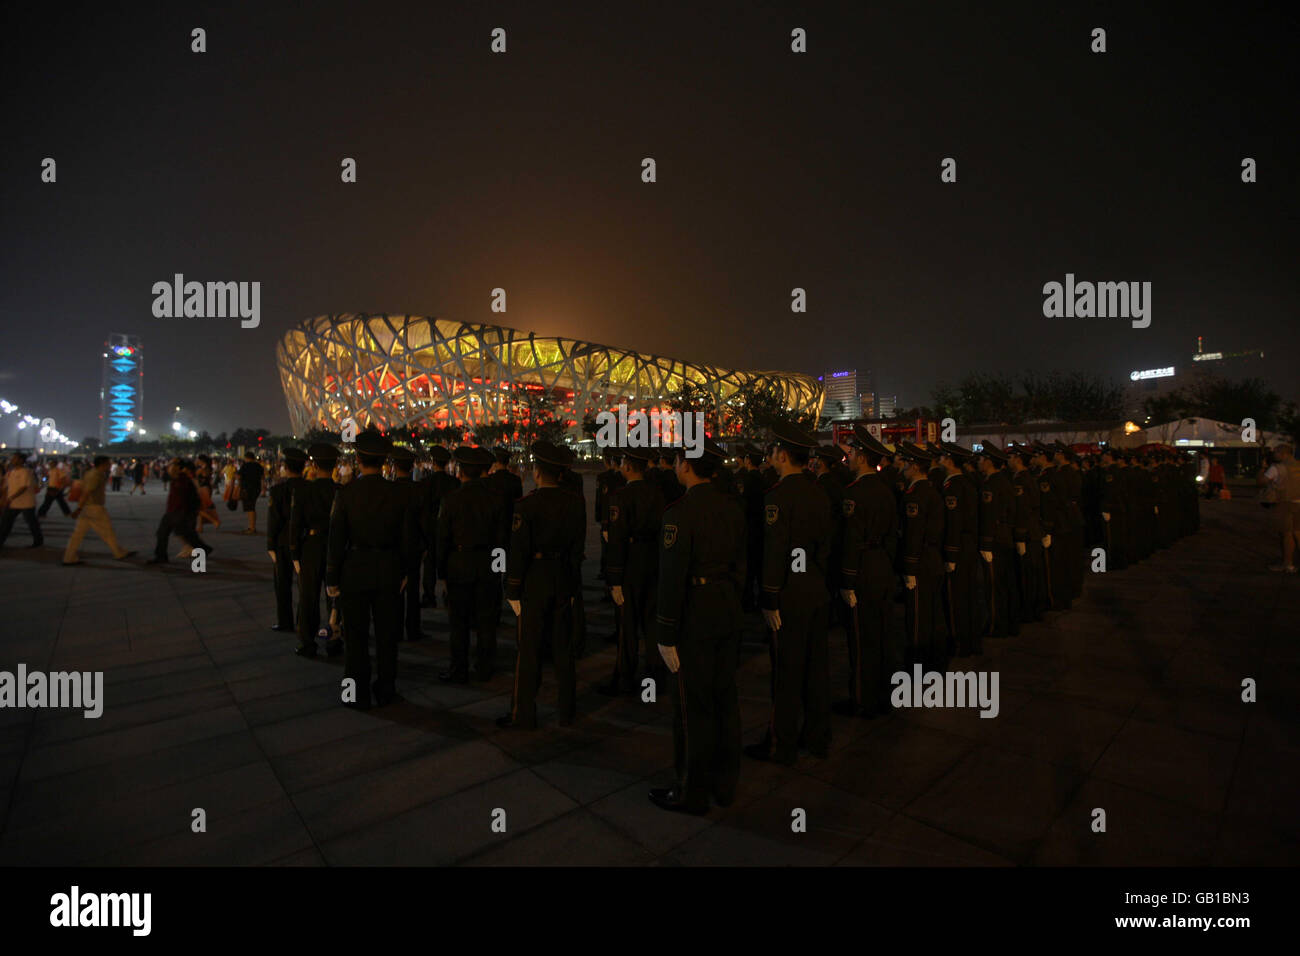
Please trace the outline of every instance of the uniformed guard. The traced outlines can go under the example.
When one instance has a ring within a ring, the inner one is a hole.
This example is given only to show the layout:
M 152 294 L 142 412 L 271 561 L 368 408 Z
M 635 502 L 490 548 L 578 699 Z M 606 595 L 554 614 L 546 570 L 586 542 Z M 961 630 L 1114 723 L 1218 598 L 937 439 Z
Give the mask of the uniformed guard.
M 635 692 L 638 651 L 643 647 L 645 674 L 662 683 L 664 669 L 654 636 L 655 604 L 657 586 L 659 534 L 665 503 L 660 488 L 643 478 L 650 459 L 650 450 L 642 448 L 625 448 L 621 467 L 624 484 L 610 495 L 608 507 L 608 548 L 607 581 L 611 589 L 619 621 L 620 641 L 613 674 L 608 682 L 597 687 L 599 692 L 610 696 Z
M 463 483 L 443 498 L 438 518 L 437 547 L 439 589 L 445 593 L 449 615 L 451 657 L 448 668 L 439 674 L 440 681 L 465 684 L 469 679 L 470 627 L 474 627 L 477 636 L 475 679 L 489 680 L 494 670 L 501 597 L 500 575 L 492 570 L 494 550 L 507 547 L 509 520 L 502 495 L 487 485 L 482 476 L 495 459 L 488 449 L 462 445 L 452 453 Z
M 605 468 L 597 475 L 593 517 L 602 532 L 602 539 L 599 576 L 600 580 L 606 580 L 609 519 L 609 507 L 612 495 L 627 482 L 619 466 L 619 458 L 615 449 L 606 449 L 603 454 Z
M 771 462 L 781 479 L 766 495 L 761 609 L 769 630 L 773 705 L 769 725 L 762 740 L 745 748 L 745 753 L 753 758 L 793 765 L 801 742 L 814 757 L 826 757 L 831 736 L 828 634 L 829 597 L 825 583 L 833 532 L 828 498 L 806 467 L 817 446 L 817 440 L 791 424 L 779 423 L 772 428 L 776 443 Z
M 1014 561 L 1014 489 L 1005 469 L 1009 456 L 989 440 L 982 444 L 980 468 L 983 475 L 980 504 L 980 552 L 985 574 L 985 594 L 988 602 L 986 635 L 994 637 L 1015 636 L 1019 634 L 1021 615 L 1019 582 Z
M 417 514 L 404 490 L 382 478 L 382 466 L 393 448 L 389 438 L 368 430 L 357 435 L 355 445 L 359 475 L 335 493 L 330 521 L 326 573 L 327 593 L 340 600 L 345 628 L 345 679 L 354 680 L 355 701 L 345 699 L 345 705 L 367 710 L 373 701 L 382 706 L 396 697 L 397 641 L 402 629 L 401 594 L 409 583 L 403 575 L 418 547 Z M 372 620 L 375 628 L 376 681 L 370 684 L 369 632 Z
M 686 490 L 675 474 L 674 455 L 671 450 L 661 449 L 658 455 L 659 466 L 656 472 L 665 501 L 670 504 L 682 496 Z
M 426 637 L 421 628 L 419 583 L 421 579 L 420 570 L 421 557 L 427 548 L 423 535 L 422 513 L 424 500 L 423 490 L 412 479 L 415 455 L 411 448 L 396 446 L 392 450 L 391 459 L 393 470 L 392 482 L 403 490 L 407 497 L 408 506 L 417 516 L 416 525 L 417 535 L 416 550 L 407 567 L 402 570 L 409 583 L 404 592 L 404 635 L 406 640 L 415 641 Z
M 282 451 L 287 478 L 271 487 L 268 500 L 267 529 L 267 550 L 274 567 L 274 589 L 276 597 L 277 619 L 271 630 L 294 632 L 293 561 L 290 545 L 290 522 L 293 496 L 308 484 L 303 475 L 308 454 L 299 448 L 287 448 Z
M 1063 480 L 1057 472 L 1052 460 L 1052 450 L 1041 444 L 1036 444 L 1034 450 L 1034 462 L 1040 493 L 1040 509 L 1043 531 L 1044 562 L 1046 573 L 1046 586 L 1051 608 L 1058 611 L 1069 610 L 1071 605 L 1069 570 L 1069 542 L 1068 509 Z
M 944 442 L 939 444 L 940 455 L 937 465 L 945 472 L 940 490 L 945 508 L 943 556 L 945 571 L 943 596 L 948 618 L 949 636 L 948 655 L 968 656 L 982 653 L 983 622 L 979 601 L 978 491 L 964 472 L 961 464 L 974 454 L 958 445 Z
M 830 505 L 831 525 L 830 562 L 826 572 L 827 586 L 830 601 L 828 626 L 839 624 L 848 629 L 848 606 L 838 599 L 840 588 L 839 559 L 843 521 L 842 506 L 845 482 L 841 480 L 838 470 L 844 456 L 843 451 L 835 445 L 818 445 L 810 462 L 810 470 L 815 475 L 818 485 L 826 495 Z
M 290 551 L 299 579 L 298 645 L 295 651 L 299 656 L 316 657 L 316 640 L 321 631 L 321 594 L 325 577 L 328 535 L 333 499 L 338 487 L 331 478 L 340 453 L 335 446 L 319 442 L 308 448 L 311 472 L 307 486 L 293 496 L 290 523 Z M 327 629 L 325 651 L 332 657 L 343 653 L 344 647 L 341 637 Z M 327 613 L 335 607 L 334 598 L 326 597 Z
M 584 542 L 586 534 L 586 501 L 583 477 L 573 467 L 577 456 L 569 449 L 562 445 L 556 445 L 559 455 L 565 459 L 565 467 L 559 479 L 561 488 L 577 497 L 580 504 L 583 523 L 581 535 Z M 584 594 L 581 585 L 573 597 L 570 623 L 572 630 L 572 648 L 574 659 L 578 660 L 586 656 L 586 623 Z M 581 564 L 585 558 L 585 552 L 578 560 L 578 566 L 575 572 L 578 580 L 582 580 Z
M 536 696 L 541 680 L 541 648 L 549 637 L 558 688 L 558 708 L 560 725 L 572 724 L 576 710 L 576 676 L 570 617 L 575 596 L 581 586 L 579 571 L 585 536 L 585 510 L 580 499 L 558 486 L 570 458 L 567 450 L 541 440 L 532 446 L 536 489 L 516 503 L 512 518 L 507 578 L 507 599 L 516 619 L 517 654 L 510 713 L 497 719 L 497 727 L 529 729 L 537 728 Z
M 659 574 L 656 616 L 659 651 L 668 670 L 675 678 L 674 711 L 674 751 L 677 786 L 649 791 L 650 800 L 666 811 L 706 814 L 712 802 L 724 807 L 734 802 L 739 776 L 741 723 L 736 681 L 743 615 L 739 597 L 746 573 L 745 521 L 740 505 L 713 486 L 710 477 L 726 453 L 709 438 L 697 458 L 689 458 L 679 448 L 674 466 L 685 493 L 665 510 L 659 540 Z
M 1019 574 L 1022 622 L 1041 622 L 1043 613 L 1050 607 L 1050 598 L 1047 592 L 1041 516 L 1041 494 L 1038 480 L 1032 469 L 1034 454 L 1027 448 L 1009 449 L 1009 469 L 1012 474 L 1014 502 L 1013 537 Z
M 1081 507 L 1082 485 L 1082 476 L 1078 466 L 1077 456 L 1072 448 L 1058 441 L 1053 445 L 1053 459 L 1065 506 L 1065 526 L 1068 533 L 1065 552 L 1065 561 L 1067 592 L 1073 600 L 1082 595 L 1084 559 L 1084 540 L 1085 526 Z
M 895 583 L 892 557 L 887 549 L 896 537 L 897 513 L 893 492 L 877 469 L 889 451 L 864 428 L 856 425 L 848 446 L 849 463 L 855 477 L 844 489 L 842 542 L 839 558 L 842 600 L 849 609 L 848 641 L 850 673 L 848 698 L 833 705 L 836 713 L 870 718 L 889 711 L 889 679 L 900 660 L 892 626 L 892 600 Z
M 510 470 L 511 455 L 508 448 L 498 446 L 492 450 L 494 461 L 485 479 L 487 484 L 498 491 L 504 500 L 507 514 L 512 514 L 516 502 L 523 497 L 523 483 L 519 476 Z
M 446 447 L 434 446 L 429 450 L 430 473 L 418 483 L 422 491 L 421 523 L 425 550 L 423 561 L 423 584 L 424 596 L 420 606 L 432 608 L 437 606 L 436 589 L 438 562 L 436 549 L 438 517 L 442 500 L 453 490 L 459 487 L 460 480 L 446 470 L 452 456 Z
M 742 594 L 742 606 L 746 612 L 756 608 L 761 584 L 764 500 L 767 489 L 762 475 L 763 459 L 762 449 L 747 443 L 742 450 L 741 488 L 743 508 L 746 520 L 747 559 L 746 563 L 747 573 Z
M 944 505 L 928 477 L 933 461 L 929 453 L 918 446 L 904 443 L 899 446 L 899 456 L 905 463 L 904 477 L 908 483 L 904 495 L 904 520 L 902 542 L 902 562 L 905 590 L 905 667 L 919 662 L 926 670 L 945 671 L 947 660 L 947 647 L 943 618 L 941 592 L 944 570 L 941 550 L 944 524 Z

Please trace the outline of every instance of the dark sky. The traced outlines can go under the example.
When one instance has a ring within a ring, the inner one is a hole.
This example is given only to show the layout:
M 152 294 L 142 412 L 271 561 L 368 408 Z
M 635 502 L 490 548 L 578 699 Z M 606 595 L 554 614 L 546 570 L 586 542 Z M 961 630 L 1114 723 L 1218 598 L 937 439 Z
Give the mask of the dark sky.
M 181 403 L 199 428 L 289 427 L 272 353 L 281 334 L 303 318 L 336 311 L 391 311 L 513 326 L 728 366 L 812 372 L 854 366 L 874 368 L 880 390 L 919 404 L 935 384 L 976 370 L 1081 369 L 1124 379 L 1130 369 L 1186 364 L 1198 333 L 1210 349 L 1265 348 L 1257 373 L 1294 398 L 1297 288 L 1296 5 L 1223 5 L 1211 16 L 1187 5 L 1152 14 L 1115 4 L 833 4 L 340 3 L 212 5 L 173 3 L 67 13 L 43 3 L 5 11 L 1 293 L 0 395 L 76 437 L 97 433 L 101 343 L 109 331 L 144 336 L 146 424 L 166 423 Z M 150 286 L 178 271 L 193 279 L 262 282 L 262 326 L 244 331 L 235 319 L 154 319 Z M 1121 319 L 1044 319 L 1041 286 L 1069 272 L 1083 279 L 1153 282 L 1153 325 L 1140 331 Z M 809 313 L 791 316 L 790 289 L 807 289 Z M 1258 160 L 1259 183 L 1240 183 L 1241 157 Z M 939 161 L 957 158 L 958 184 L 940 183 Z M 358 160 L 358 184 L 339 182 L 342 157 Z M 808 54 L 790 53 L 791 28 L 808 30 Z M 1107 29 L 1109 53 L 1088 52 L 1094 26 Z M 190 53 L 192 27 L 207 28 L 208 53 Z M 508 313 L 489 312 L 491 288 L 507 289 Z M 39 182 L 44 156 L 58 160 L 57 185 Z M 493 56 L 488 34 L 505 27 L 509 52 Z M 658 183 L 639 181 L 644 156 L 658 161 Z

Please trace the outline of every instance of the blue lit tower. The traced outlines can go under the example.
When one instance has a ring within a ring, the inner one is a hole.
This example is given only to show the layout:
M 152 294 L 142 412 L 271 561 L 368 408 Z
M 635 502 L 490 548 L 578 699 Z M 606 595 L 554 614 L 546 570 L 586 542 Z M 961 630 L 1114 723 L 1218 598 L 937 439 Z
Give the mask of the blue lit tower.
M 104 344 L 101 392 L 100 437 L 105 444 L 122 442 L 130 437 L 142 419 L 143 375 L 143 360 L 142 341 L 139 337 L 113 332 Z

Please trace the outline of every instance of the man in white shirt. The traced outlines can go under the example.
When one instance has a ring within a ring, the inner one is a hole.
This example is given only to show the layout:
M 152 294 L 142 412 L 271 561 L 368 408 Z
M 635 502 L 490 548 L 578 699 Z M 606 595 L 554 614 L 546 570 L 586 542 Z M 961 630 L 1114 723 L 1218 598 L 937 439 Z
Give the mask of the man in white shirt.
M 5 495 L 7 504 L 0 518 L 0 548 L 4 544 L 19 514 L 23 516 L 33 537 L 32 548 L 44 546 L 43 535 L 35 515 L 36 499 L 38 484 L 34 474 L 26 465 L 26 455 L 16 451 L 11 460 L 11 466 L 5 477 Z
M 1270 566 L 1270 570 L 1296 574 L 1295 555 L 1297 545 L 1300 541 L 1300 462 L 1294 458 L 1292 446 L 1282 445 L 1274 449 L 1275 461 L 1263 474 L 1264 483 L 1276 491 L 1276 507 L 1282 544 L 1283 560 L 1282 564 Z
M 87 532 L 92 529 L 109 547 L 115 559 L 123 560 L 136 553 L 122 548 L 117 541 L 111 522 L 105 507 L 105 493 L 110 460 L 106 455 L 95 458 L 94 466 L 82 478 L 82 491 L 78 509 L 73 516 L 77 518 L 77 523 L 64 552 L 62 563 L 66 565 L 75 565 L 83 563 L 78 554 L 79 548 Z

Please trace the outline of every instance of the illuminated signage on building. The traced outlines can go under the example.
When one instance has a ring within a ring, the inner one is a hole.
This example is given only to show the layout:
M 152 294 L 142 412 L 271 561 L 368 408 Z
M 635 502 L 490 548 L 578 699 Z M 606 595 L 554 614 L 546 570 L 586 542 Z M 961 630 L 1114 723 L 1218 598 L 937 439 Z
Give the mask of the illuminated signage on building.
M 1171 377 L 1175 375 L 1175 367 L 1167 367 L 1165 368 L 1151 369 L 1138 371 L 1136 370 L 1130 373 L 1131 380 L 1135 381 L 1166 377 Z

